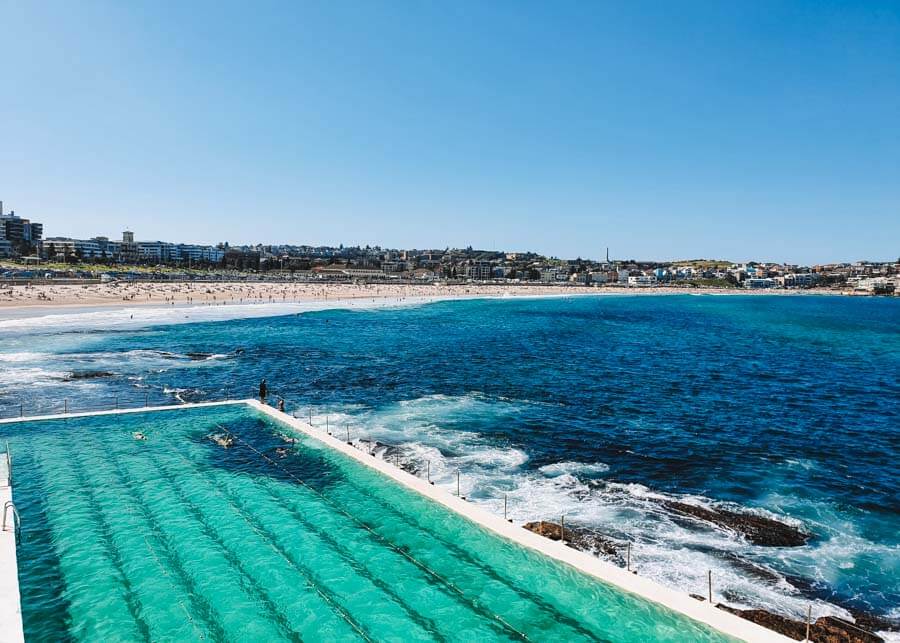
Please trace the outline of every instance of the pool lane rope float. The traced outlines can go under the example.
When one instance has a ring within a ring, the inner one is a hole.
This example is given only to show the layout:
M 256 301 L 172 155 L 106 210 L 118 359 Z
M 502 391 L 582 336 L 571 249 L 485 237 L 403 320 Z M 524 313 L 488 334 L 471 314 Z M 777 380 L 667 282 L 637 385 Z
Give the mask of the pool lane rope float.
M 367 531 L 380 542 L 405 558 L 434 578 L 470 605 L 479 613 L 488 614 L 513 635 L 523 640 L 530 640 L 528 636 L 513 626 L 502 617 L 485 608 L 477 600 L 470 598 L 458 587 L 454 583 L 388 540 L 342 507 L 286 469 L 277 462 L 222 425 L 216 424 L 217 427 L 251 450 L 271 465 L 279 470 L 296 482 L 319 497 L 331 507 Z

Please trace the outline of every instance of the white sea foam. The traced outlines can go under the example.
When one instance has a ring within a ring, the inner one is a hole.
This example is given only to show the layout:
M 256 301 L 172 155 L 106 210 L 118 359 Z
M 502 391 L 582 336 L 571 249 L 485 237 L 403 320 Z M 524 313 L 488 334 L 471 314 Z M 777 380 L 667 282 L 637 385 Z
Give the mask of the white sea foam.
M 25 390 L 29 388 L 61 385 L 64 381 L 67 386 L 76 386 L 81 390 L 102 385 L 92 378 L 72 379 L 73 374 L 86 371 L 103 371 L 126 377 L 140 375 L 149 371 L 160 372 L 175 369 L 188 369 L 209 367 L 221 360 L 229 359 L 234 356 L 229 354 L 187 355 L 155 350 L 140 349 L 120 352 L 113 351 L 44 353 L 26 351 L 0 354 L 0 394 Z
M 51 368 L 45 368 L 34 366 L 29 367 L 9 368 L 0 369 L 0 390 L 5 386 L 11 385 L 20 389 L 25 387 L 42 386 L 50 384 L 57 384 L 70 374 L 68 371 Z
M 44 361 L 51 358 L 55 359 L 56 356 L 48 353 L 29 352 L 25 351 L 24 352 L 8 353 L 0 353 L 0 362 L 11 363 L 24 363 L 38 361 Z
M 609 471 L 609 466 L 603 463 L 586 463 L 571 461 L 566 461 L 543 466 L 539 468 L 540 472 L 549 477 L 555 477 L 567 474 L 580 474 L 587 475 L 603 473 Z

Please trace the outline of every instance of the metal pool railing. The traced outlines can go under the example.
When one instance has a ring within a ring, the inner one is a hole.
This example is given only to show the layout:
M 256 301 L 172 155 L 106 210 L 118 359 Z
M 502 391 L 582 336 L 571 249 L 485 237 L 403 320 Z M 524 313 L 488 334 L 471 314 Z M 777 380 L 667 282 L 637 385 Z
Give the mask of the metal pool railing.
M 66 397 L 49 400 L 22 402 L 12 404 L 0 405 L 0 419 L 26 418 L 49 415 L 61 415 L 107 411 L 136 409 L 154 406 L 163 406 L 201 402 L 211 402 L 226 401 L 233 398 L 226 396 L 196 396 L 196 399 L 183 399 L 175 395 L 158 391 L 133 394 L 126 393 L 102 398 L 86 399 L 75 397 Z
M 347 444 L 365 452 L 372 456 L 377 456 L 375 448 L 377 441 L 370 437 L 364 436 L 361 431 L 354 431 L 356 442 L 351 439 L 351 429 L 348 423 L 341 429 L 332 423 L 330 416 L 326 412 L 323 424 L 314 425 L 312 407 L 290 403 L 292 410 L 284 411 L 295 418 L 306 421 L 311 427 L 323 429 L 330 436 L 344 438 Z M 569 534 L 582 533 L 589 533 L 613 544 L 624 551 L 620 565 L 618 557 L 609 560 L 614 564 L 618 564 L 633 573 L 637 573 L 632 564 L 632 541 L 605 533 L 595 528 L 581 524 L 566 526 L 565 515 L 559 516 L 560 540 L 566 545 L 567 528 Z M 396 445 L 383 444 L 385 448 L 380 455 L 382 460 L 405 472 L 424 477 L 431 485 L 435 484 L 431 477 L 431 461 L 408 457 L 396 452 L 388 455 L 387 450 Z M 455 484 L 452 493 L 464 500 L 468 500 L 461 492 L 464 470 L 457 467 L 454 472 Z M 513 521 L 509 518 L 510 506 L 508 494 L 502 494 L 502 516 L 508 523 Z M 494 496 L 494 500 L 500 500 L 501 496 Z
M 13 528 L 15 533 L 16 543 L 17 545 L 21 536 L 21 523 L 19 515 L 14 503 L 10 499 L 4 503 L 2 525 L 2 531 L 7 531 L 7 520 L 10 510 L 12 511 L 13 523 Z

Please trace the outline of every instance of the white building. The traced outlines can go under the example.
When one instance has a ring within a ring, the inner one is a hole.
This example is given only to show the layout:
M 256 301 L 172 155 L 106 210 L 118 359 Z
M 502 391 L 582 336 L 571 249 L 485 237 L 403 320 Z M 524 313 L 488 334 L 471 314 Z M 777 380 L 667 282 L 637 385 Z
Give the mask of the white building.
M 657 285 L 658 281 L 655 275 L 639 275 L 635 276 L 629 276 L 627 282 L 629 287 L 649 287 Z
M 159 241 L 140 241 L 136 243 L 138 258 L 144 261 L 160 263 L 165 262 L 185 263 L 202 262 L 217 263 L 224 258 L 224 250 L 216 247 L 190 244 L 176 244 Z
M 776 281 L 771 278 L 763 278 L 749 277 L 744 280 L 743 284 L 746 288 L 755 289 L 762 289 L 771 288 L 776 285 Z
M 465 276 L 471 279 L 479 281 L 490 280 L 492 277 L 492 269 L 493 267 L 490 261 L 477 260 L 473 262 L 465 268 Z
M 53 237 L 44 240 L 41 244 L 42 254 L 46 255 L 48 259 L 55 259 L 61 257 L 76 257 L 80 259 L 88 259 L 99 258 L 103 256 L 103 252 L 100 245 L 96 239 L 85 240 L 60 237 Z

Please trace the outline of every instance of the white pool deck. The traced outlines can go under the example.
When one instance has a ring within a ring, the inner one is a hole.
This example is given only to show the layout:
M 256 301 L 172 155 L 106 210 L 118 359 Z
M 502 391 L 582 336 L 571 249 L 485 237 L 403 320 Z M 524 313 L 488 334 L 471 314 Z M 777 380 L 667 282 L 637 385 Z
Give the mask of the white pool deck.
M 369 454 L 299 419 L 251 399 L 64 414 L 0 420 L 0 424 L 108 415 L 115 415 L 242 404 L 257 410 L 300 433 L 307 435 L 434 501 L 502 537 L 573 567 L 608 584 L 679 613 L 725 634 L 749 642 L 787 642 L 791 639 L 682 593 L 625 570 L 589 554 L 531 532 L 422 479 Z M 0 536 L 0 643 L 23 641 L 23 636 L 17 570 L 15 537 L 13 531 L 4 531 Z M 12 499 L 12 488 L 0 486 L 0 502 Z
M 17 558 L 15 530 L 12 515 L 7 515 L 7 523 L 0 533 L 0 641 L 18 643 L 24 640 L 17 569 Z M 0 512 L 7 502 L 13 501 L 12 486 L 8 484 L 9 480 L 5 453 L 0 460 Z

